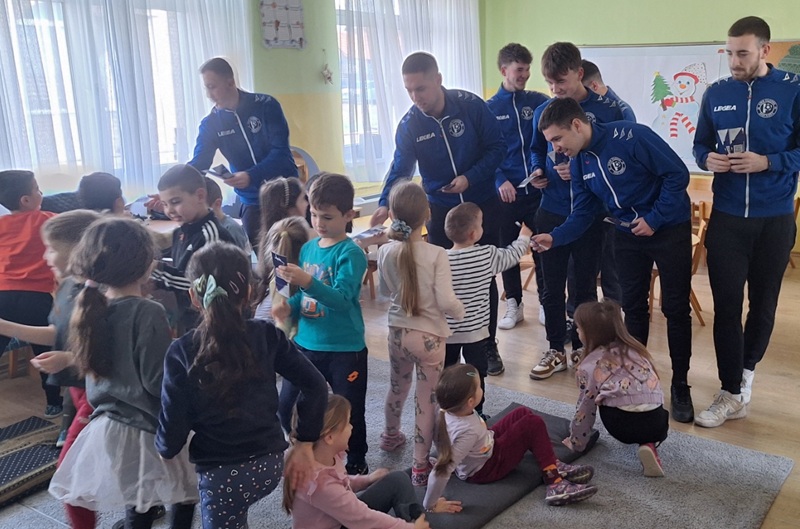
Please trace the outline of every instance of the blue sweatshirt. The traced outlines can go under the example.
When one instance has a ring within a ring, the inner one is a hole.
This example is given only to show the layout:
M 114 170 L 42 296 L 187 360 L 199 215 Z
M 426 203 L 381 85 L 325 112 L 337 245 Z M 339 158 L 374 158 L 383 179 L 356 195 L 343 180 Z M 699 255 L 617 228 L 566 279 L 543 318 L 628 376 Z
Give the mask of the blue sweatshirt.
M 486 102 L 488 106 L 497 119 L 507 145 L 506 155 L 495 173 L 495 184 L 497 188 L 507 181 L 516 186 L 532 173 L 531 145 L 534 130 L 533 121 L 534 110 L 550 99 L 546 96 L 538 92 L 525 90 L 512 92 L 508 91 L 501 85 L 497 93 Z M 516 190 L 521 194 L 541 194 L 540 190 L 529 184 L 523 189 Z
M 195 341 L 197 331 L 191 331 L 170 345 L 163 363 L 164 373 L 161 394 L 161 409 L 155 443 L 158 451 L 164 458 L 171 458 L 180 452 L 187 440 L 190 430 L 195 432 L 190 444 L 189 451 L 191 461 L 199 465 L 221 465 L 243 461 L 270 453 L 283 451 L 287 446 L 277 415 L 278 397 L 276 386 L 276 372 L 301 389 L 302 397 L 298 402 L 298 440 L 312 442 L 318 440 L 327 403 L 327 387 L 323 377 L 304 355 L 300 354 L 284 334 L 272 324 L 261 320 L 249 320 L 246 325 L 248 342 L 263 376 L 262 380 L 251 381 L 242 386 L 235 404 L 226 406 L 213 394 L 199 387 L 197 379 L 188 374 L 199 351 L 199 343 Z
M 389 192 L 396 181 L 409 178 L 413 175 L 414 165 L 418 163 L 423 186 L 428 196 L 430 203 L 445 207 L 453 207 L 464 201 L 481 204 L 497 194 L 495 187 L 495 171 L 505 156 L 506 147 L 502 132 L 495 117 L 481 98 L 469 92 L 442 88 L 445 95 L 445 107 L 441 118 L 435 118 L 424 113 L 413 105 L 402 119 L 396 130 L 396 148 L 392 165 L 387 176 L 379 205 L 387 207 Z M 461 194 L 444 193 L 439 190 L 460 175 L 464 175 L 470 183 L 468 189 Z
M 654 231 L 689 221 L 691 213 L 690 199 L 686 190 L 689 182 L 689 172 L 682 160 L 659 135 L 647 126 L 625 121 L 604 124 L 592 123 L 592 138 L 589 146 L 580 152 L 571 165 L 574 210 L 566 222 L 552 231 L 553 246 L 568 244 L 581 236 L 594 220 L 599 201 L 607 207 L 611 217 L 627 223 L 642 217 Z M 630 228 L 616 226 L 620 230 L 630 232 Z
M 606 86 L 607 91 L 604 97 L 613 101 L 616 101 L 622 112 L 624 120 L 636 122 L 637 121 L 633 109 L 623 100 L 618 96 L 610 86 Z
M 712 84 L 704 95 L 694 141 L 694 156 L 701 169 L 707 169 L 706 160 L 710 152 L 724 154 L 741 150 L 766 155 L 769 161 L 769 169 L 759 173 L 714 173 L 713 185 L 713 209 L 739 217 L 765 217 L 792 214 L 800 166 L 800 76 L 770 66 L 768 74 L 748 82 L 740 81 L 727 77 Z
M 234 190 L 245 205 L 259 205 L 258 193 L 262 182 L 279 177 L 298 176 L 297 168 L 290 150 L 288 125 L 278 101 L 268 95 L 250 93 L 239 90 L 239 104 L 235 110 L 213 108 L 208 116 L 203 119 L 200 125 L 193 159 L 188 163 L 202 172 L 210 167 L 217 149 L 228 160 L 231 172 L 246 171 L 250 177 L 250 186 Z
M 540 207 L 551 213 L 567 217 L 572 210 L 572 198 L 570 188 L 570 182 L 562 180 L 555 169 L 554 158 L 559 160 L 558 164 L 562 163 L 559 157 L 564 155 L 555 156 L 551 144 L 547 142 L 542 132 L 538 130 L 538 124 L 542 113 L 549 103 L 548 101 L 539 106 L 534 112 L 534 132 L 532 150 L 533 170 L 540 168 L 544 170 L 544 175 L 548 180 L 548 185 L 542 191 L 542 199 Z M 591 122 L 605 123 L 624 119 L 621 107 L 616 102 L 595 93 L 587 88 L 588 96 L 579 103 L 589 118 Z
M 366 253 L 348 237 L 330 247 L 319 247 L 320 237 L 303 244 L 299 257 L 299 265 L 312 276 L 312 283 L 306 288 L 302 288 L 289 299 L 293 319 L 298 322 L 298 331 L 293 340 L 303 348 L 314 351 L 335 352 L 358 352 L 365 348 L 365 330 L 359 297 L 362 283 L 367 267 Z

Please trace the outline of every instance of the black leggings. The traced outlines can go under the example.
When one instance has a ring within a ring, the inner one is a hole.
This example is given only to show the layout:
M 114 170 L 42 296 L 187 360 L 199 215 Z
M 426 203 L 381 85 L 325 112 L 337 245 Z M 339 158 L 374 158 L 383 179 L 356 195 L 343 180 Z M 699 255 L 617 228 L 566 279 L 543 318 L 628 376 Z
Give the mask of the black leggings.
M 667 438 L 669 426 L 668 422 L 669 414 L 662 406 L 646 412 L 631 412 L 608 406 L 600 406 L 599 410 L 603 424 L 611 435 L 622 443 L 631 444 L 660 443 Z

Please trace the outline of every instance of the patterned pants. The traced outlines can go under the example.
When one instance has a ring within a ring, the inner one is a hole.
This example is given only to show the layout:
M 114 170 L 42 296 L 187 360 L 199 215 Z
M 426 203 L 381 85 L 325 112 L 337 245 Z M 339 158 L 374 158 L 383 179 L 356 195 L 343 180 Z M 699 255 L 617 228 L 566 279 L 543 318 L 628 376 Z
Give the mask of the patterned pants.
M 426 468 L 434 432 L 437 409 L 435 391 L 443 366 L 445 354 L 445 338 L 419 331 L 389 326 L 388 347 L 391 367 L 390 380 L 390 389 L 387 395 L 385 408 L 386 434 L 391 436 L 396 435 L 399 431 L 403 407 L 411 387 L 414 370 L 416 365 L 414 457 L 414 468 Z
M 272 492 L 278 484 L 282 474 L 284 453 L 272 453 L 240 463 L 198 468 L 199 488 L 203 529 L 245 529 L 247 525 L 247 517 L 249 506 Z

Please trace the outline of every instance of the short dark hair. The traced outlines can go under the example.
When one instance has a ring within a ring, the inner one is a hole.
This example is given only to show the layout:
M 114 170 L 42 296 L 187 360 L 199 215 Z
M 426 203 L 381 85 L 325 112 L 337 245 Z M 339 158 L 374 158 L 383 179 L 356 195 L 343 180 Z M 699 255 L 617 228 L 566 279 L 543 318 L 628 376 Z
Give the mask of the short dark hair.
M 402 67 L 402 75 L 410 74 L 421 73 L 427 74 L 430 73 L 436 73 L 439 71 L 437 62 L 433 55 L 426 52 L 416 52 L 409 55 L 404 61 Z
M 570 70 L 578 71 L 581 67 L 581 56 L 580 51 L 574 44 L 567 42 L 557 42 L 549 46 L 542 55 L 541 64 L 542 73 L 545 78 L 553 79 L 564 75 Z
M 728 37 L 740 37 L 746 35 L 754 35 L 762 44 L 770 42 L 771 34 L 770 28 L 766 21 L 759 17 L 753 16 L 749 16 L 737 20 L 730 28 L 728 32 Z
M 354 194 L 355 194 L 353 185 L 348 177 L 340 174 L 322 172 L 317 176 L 309 190 L 309 200 L 312 206 L 317 209 L 329 206 L 334 206 L 344 215 L 353 209 Z
M 595 81 L 601 83 L 603 83 L 602 75 L 597 65 L 590 61 L 583 59 L 581 63 L 584 71 L 582 81 L 585 83 Z
M 20 202 L 23 197 L 31 194 L 34 187 L 34 173 L 26 170 L 8 170 L 4 171 L 0 171 L 0 203 L 10 211 L 16 211 L 20 209 Z
M 226 79 L 230 79 L 234 78 L 233 70 L 228 61 L 220 57 L 215 57 L 202 64 L 199 70 L 201 74 L 208 72 L 212 72 Z
M 578 119 L 584 123 L 589 124 L 588 117 L 578 102 L 571 98 L 553 98 L 541 114 L 538 125 L 539 131 L 543 131 L 552 126 L 555 125 L 561 128 L 570 128 L 574 119 Z
M 178 164 L 167 170 L 160 178 L 157 186 L 159 191 L 164 191 L 164 190 L 176 187 L 187 193 L 195 193 L 198 189 L 207 187 L 203 175 L 194 166 L 183 164 Z
M 210 208 L 217 199 L 222 199 L 222 192 L 220 187 L 211 177 L 205 176 L 204 178 L 206 186 L 207 198 L 207 203 Z
M 464 202 L 451 209 L 446 215 L 444 228 L 446 236 L 453 242 L 457 244 L 465 243 L 469 232 L 475 225 L 482 210 L 475 204 L 471 202 Z
M 498 51 L 497 65 L 499 69 L 514 62 L 518 62 L 524 64 L 531 64 L 533 59 L 529 50 L 524 46 L 518 43 L 509 43 Z
M 78 192 L 78 198 L 83 208 L 98 211 L 109 210 L 113 209 L 116 201 L 122 197 L 122 190 L 120 180 L 111 174 L 103 172 L 95 172 L 83 177 L 79 183 Z

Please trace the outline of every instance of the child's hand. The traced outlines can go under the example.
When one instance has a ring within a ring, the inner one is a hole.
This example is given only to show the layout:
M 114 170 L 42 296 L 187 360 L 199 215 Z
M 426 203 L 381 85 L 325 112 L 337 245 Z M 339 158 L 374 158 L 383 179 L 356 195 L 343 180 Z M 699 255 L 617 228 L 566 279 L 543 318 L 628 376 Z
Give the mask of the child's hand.
M 379 468 L 369 474 L 369 479 L 371 484 L 376 482 L 388 475 L 389 471 L 387 468 Z
M 414 524 L 414 528 L 417 529 L 430 529 L 429 523 L 425 520 L 425 516 L 426 515 L 422 514 L 415 520 Z
M 525 224 L 522 224 L 522 225 L 520 229 L 520 236 L 529 238 L 532 237 L 533 233 L 531 229 Z
M 282 298 L 276 302 L 274 302 L 271 311 L 273 319 L 277 322 L 283 324 L 291 315 L 291 308 L 286 301 L 286 300 Z
M 434 506 L 431 511 L 435 513 L 457 513 L 462 511 L 462 502 L 455 500 L 448 500 L 444 497 L 440 497 Z
M 277 275 L 292 285 L 299 286 L 302 288 L 307 288 L 312 283 L 312 276 L 295 264 L 288 264 L 283 266 L 279 266 L 276 270 Z
M 41 354 L 30 360 L 31 363 L 38 371 L 50 374 L 59 372 L 74 364 L 74 357 L 73 353 L 65 351 L 49 351 Z
M 297 442 L 289 448 L 286 453 L 284 468 L 285 486 L 289 483 L 293 492 L 307 483 L 312 475 L 315 464 L 313 449 L 313 443 L 307 442 Z

